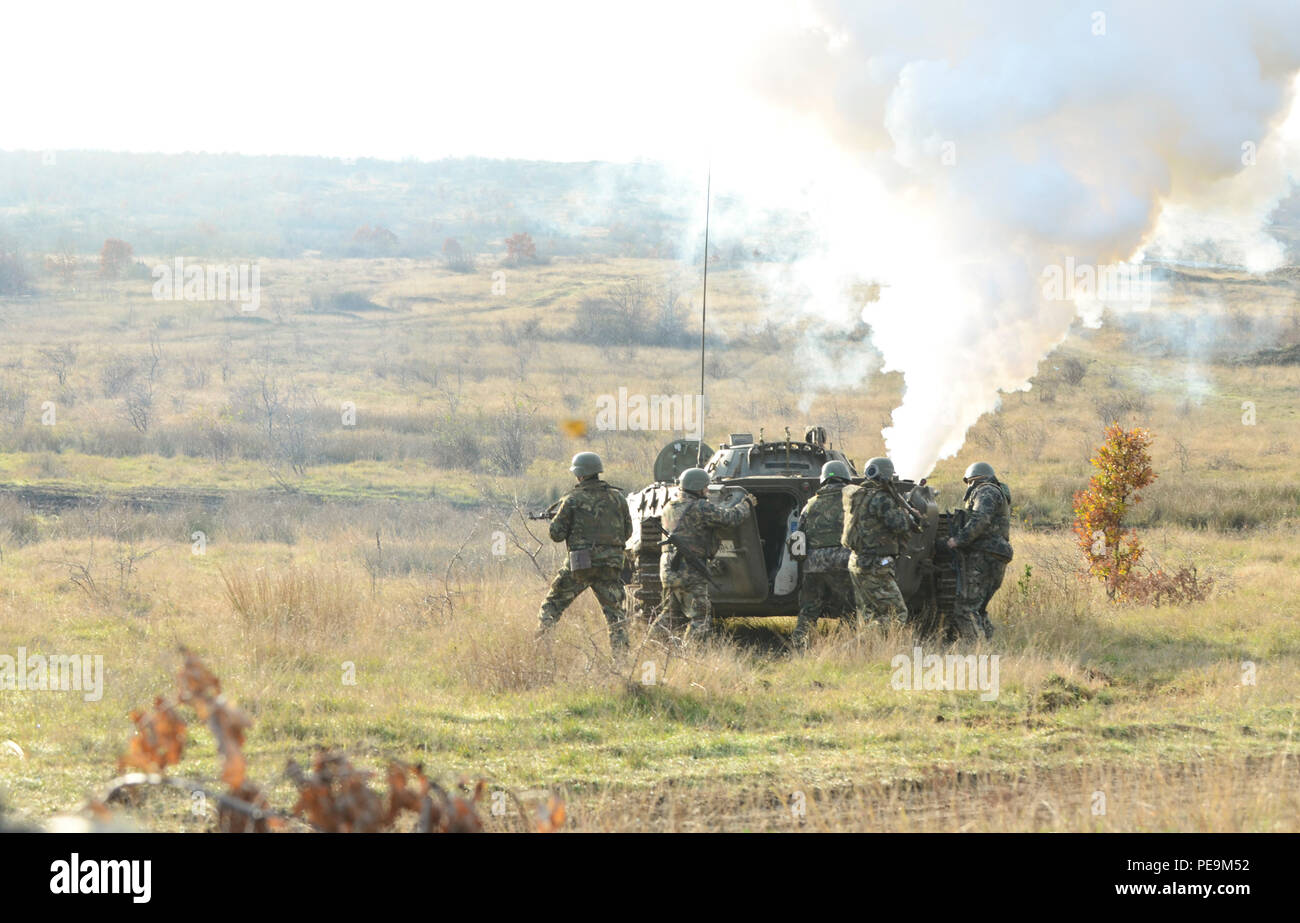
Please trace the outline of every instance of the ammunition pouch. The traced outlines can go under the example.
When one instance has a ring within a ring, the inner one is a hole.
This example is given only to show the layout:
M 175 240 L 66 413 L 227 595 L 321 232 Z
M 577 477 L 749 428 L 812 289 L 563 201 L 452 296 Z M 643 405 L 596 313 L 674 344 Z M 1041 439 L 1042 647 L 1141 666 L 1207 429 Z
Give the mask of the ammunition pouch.
M 979 544 L 974 550 L 984 553 L 1008 563 L 1013 559 L 1013 550 L 1008 540 L 997 536 Z
M 568 561 L 570 570 L 576 572 L 590 569 L 593 566 L 592 561 L 591 549 L 571 549 L 569 552 Z

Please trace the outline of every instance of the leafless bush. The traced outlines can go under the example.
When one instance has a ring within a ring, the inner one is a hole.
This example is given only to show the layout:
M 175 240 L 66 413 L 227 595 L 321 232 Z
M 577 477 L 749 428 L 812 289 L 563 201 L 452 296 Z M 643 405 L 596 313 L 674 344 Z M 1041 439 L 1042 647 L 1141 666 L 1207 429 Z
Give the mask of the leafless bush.
M 535 441 L 537 432 L 536 407 L 528 408 L 519 400 L 515 400 L 512 404 L 498 413 L 494 421 L 496 440 L 490 454 L 490 460 L 494 468 L 503 474 L 516 475 L 524 472 L 535 454 Z
M 206 387 L 209 380 L 209 370 L 207 364 L 192 356 L 183 366 L 182 371 L 185 388 L 193 390 L 198 390 Z
M 1086 374 L 1086 364 L 1075 357 L 1068 357 L 1061 362 L 1059 369 L 1061 381 L 1072 387 L 1079 386 Z
M 117 357 L 105 364 L 101 371 L 100 378 L 102 392 L 106 398 L 113 398 L 121 396 L 135 379 L 139 371 L 138 366 L 127 357 Z
M 1244 466 L 1239 463 L 1227 452 L 1223 452 L 1216 455 L 1208 462 L 1207 466 L 1210 470 L 1217 471 L 1234 471 L 1243 470 Z
M 478 420 L 448 415 L 435 426 L 433 442 L 430 453 L 430 462 L 439 468 L 471 468 L 483 458 L 485 452 L 482 426 Z
M 0 382 L 0 421 L 14 428 L 21 426 L 26 416 L 28 401 L 28 395 L 26 386 L 9 381 Z
M 1126 591 L 1127 600 L 1134 604 L 1159 607 L 1162 603 L 1174 605 L 1204 601 L 1216 585 L 1213 577 L 1200 577 L 1195 566 L 1186 565 L 1179 568 L 1171 574 L 1161 569 L 1156 569 L 1130 579 Z
M 1146 395 L 1140 393 L 1113 393 L 1094 399 L 1094 409 L 1097 417 L 1103 425 L 1108 425 L 1114 422 L 1125 420 L 1129 415 L 1140 415 L 1148 413 L 1150 409 L 1150 402 Z
M 694 335 L 686 327 L 680 303 L 681 297 L 680 287 L 673 281 L 657 287 L 643 278 L 637 277 L 616 283 L 602 297 L 582 299 L 575 312 L 569 333 L 572 339 L 601 346 L 685 346 L 694 342 Z
M 129 386 L 122 400 L 122 410 L 128 422 L 141 434 L 147 434 L 154 417 L 154 397 L 152 381 L 138 381 Z
M 46 366 L 54 375 L 61 388 L 66 388 L 68 372 L 75 363 L 77 354 L 75 347 L 69 344 L 57 347 L 42 349 L 40 354 Z
M 319 405 L 311 391 L 291 380 L 283 380 L 275 374 L 274 360 L 268 354 L 260 366 L 253 383 L 238 390 L 232 402 L 235 418 L 256 424 L 261 433 L 263 445 L 260 455 L 270 466 L 277 481 L 286 467 L 295 475 L 302 476 L 314 461 L 318 443 L 317 435 L 312 425 L 312 413 Z
M 17 251 L 9 249 L 0 249 L 0 296 L 13 296 L 26 294 L 29 289 L 29 281 L 30 275 L 26 262 Z
M 62 562 L 73 585 L 80 590 L 94 603 L 101 606 L 124 604 L 130 609 L 147 609 L 147 599 L 138 592 L 138 565 L 157 552 L 158 548 L 144 550 L 138 543 L 138 530 L 130 528 L 127 519 L 115 519 L 110 522 L 114 534 L 113 549 L 106 569 L 102 564 L 96 549 L 96 542 L 92 539 L 84 559 Z

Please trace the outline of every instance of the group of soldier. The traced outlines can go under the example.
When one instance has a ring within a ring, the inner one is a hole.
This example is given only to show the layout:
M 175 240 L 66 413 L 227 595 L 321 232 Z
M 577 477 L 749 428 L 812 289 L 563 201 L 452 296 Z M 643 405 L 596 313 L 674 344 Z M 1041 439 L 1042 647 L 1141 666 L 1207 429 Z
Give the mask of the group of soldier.
M 819 489 L 802 509 L 797 529 L 804 534 L 807 551 L 800 590 L 798 619 L 792 639 L 797 647 L 805 647 L 819 617 L 854 617 L 858 625 L 907 621 L 908 609 L 895 577 L 898 557 L 907 548 L 911 533 L 922 531 L 921 517 L 894 488 L 895 472 L 890 458 L 876 457 L 867 462 L 864 484 L 850 488 L 850 472 L 844 461 L 828 461 L 822 468 Z M 963 526 L 945 541 L 948 549 L 963 558 L 962 575 L 952 618 L 948 625 L 949 640 L 969 642 L 992 637 L 993 628 L 986 609 L 1003 580 L 1006 564 L 1010 559 L 1010 493 L 986 462 L 977 462 L 966 469 Z
M 921 531 L 921 517 L 896 490 L 893 463 L 880 456 L 867 462 L 863 484 L 853 485 L 848 464 L 835 459 L 822 466 L 819 488 L 801 510 L 796 529 L 805 536 L 798 618 L 792 641 L 798 649 L 806 647 L 819 618 L 852 618 L 859 627 L 874 623 L 905 623 L 909 611 L 896 579 L 896 564 L 912 533 Z M 626 596 L 622 580 L 625 546 L 634 529 L 624 493 L 599 478 L 604 466 L 595 452 L 574 455 L 570 468 L 577 484 L 558 504 L 548 529 L 553 542 L 566 542 L 568 553 L 539 611 L 538 637 L 545 637 L 574 599 L 590 586 L 607 620 L 612 654 L 621 655 L 628 647 Z M 660 513 L 663 532 L 660 563 L 662 601 L 655 624 L 665 630 L 686 623 L 684 640 L 701 641 L 712 635 L 710 564 L 721 546 L 721 532 L 741 524 L 758 502 L 742 489 L 727 503 L 708 499 L 709 473 L 692 467 L 679 474 L 677 494 Z M 966 469 L 963 525 L 946 543 L 963 561 L 955 609 L 948 627 L 949 639 L 971 642 L 994 634 L 986 608 L 999 587 L 1012 552 L 1009 540 L 1011 494 L 987 463 L 977 462 Z

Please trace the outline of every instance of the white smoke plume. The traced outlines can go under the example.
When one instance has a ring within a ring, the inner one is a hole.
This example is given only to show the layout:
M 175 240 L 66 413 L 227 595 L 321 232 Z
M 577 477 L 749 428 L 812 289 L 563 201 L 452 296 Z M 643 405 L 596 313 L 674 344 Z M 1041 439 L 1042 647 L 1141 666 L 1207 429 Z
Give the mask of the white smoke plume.
M 790 297 L 821 317 L 843 319 L 849 286 L 866 279 L 882 283 L 881 297 L 861 310 L 888 370 L 903 372 L 906 392 L 883 436 L 901 475 L 918 477 L 961 448 L 968 428 L 997 405 L 999 393 L 1026 388 L 1041 361 L 1067 334 L 1078 312 L 1074 299 L 1046 297 L 1042 274 L 1049 265 L 1101 266 L 1138 257 L 1148 245 L 1168 255 L 1205 238 L 1225 240 L 1244 265 L 1255 270 L 1277 266 L 1282 250 L 1261 232 L 1262 223 L 1293 181 L 1296 132 L 1282 125 L 1295 100 L 1300 57 L 1300 7 L 1293 0 L 1183 3 L 1127 2 L 1099 12 L 1097 2 L 845 2 L 814 3 L 800 30 L 774 38 L 761 54 L 760 91 L 779 105 L 804 117 L 812 137 L 801 164 L 818 179 L 804 190 L 815 225 L 825 232 L 819 253 L 798 263 Z

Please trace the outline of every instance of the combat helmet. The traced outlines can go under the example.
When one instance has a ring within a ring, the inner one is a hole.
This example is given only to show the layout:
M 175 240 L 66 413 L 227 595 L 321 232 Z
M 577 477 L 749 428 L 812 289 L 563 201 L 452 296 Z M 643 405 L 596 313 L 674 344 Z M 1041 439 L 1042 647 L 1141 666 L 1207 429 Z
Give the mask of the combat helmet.
M 826 462 L 822 467 L 820 478 L 820 483 L 825 484 L 829 479 L 838 478 L 845 480 L 849 480 L 851 476 L 850 470 L 845 462 L 840 460 L 834 460 Z
M 603 464 L 599 456 L 593 452 L 580 452 L 573 457 L 569 471 L 579 478 L 585 478 L 603 472 Z
M 698 492 L 706 490 L 710 483 L 710 475 L 703 469 L 696 467 L 684 470 L 680 475 L 678 481 L 681 490 L 689 492 Z
M 865 476 L 869 479 L 880 481 L 891 481 L 895 475 L 895 470 L 892 461 L 886 457 L 876 457 L 868 460 L 865 470 Z
M 994 469 L 987 463 L 982 461 L 971 464 L 966 470 L 963 481 L 968 484 L 973 480 L 977 478 L 986 478 L 992 480 L 996 480 Z

